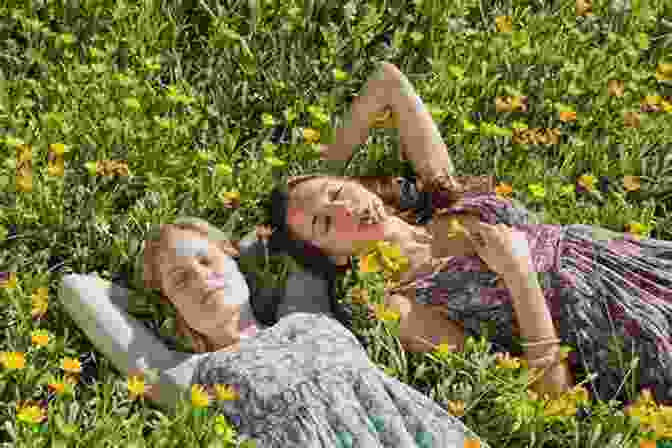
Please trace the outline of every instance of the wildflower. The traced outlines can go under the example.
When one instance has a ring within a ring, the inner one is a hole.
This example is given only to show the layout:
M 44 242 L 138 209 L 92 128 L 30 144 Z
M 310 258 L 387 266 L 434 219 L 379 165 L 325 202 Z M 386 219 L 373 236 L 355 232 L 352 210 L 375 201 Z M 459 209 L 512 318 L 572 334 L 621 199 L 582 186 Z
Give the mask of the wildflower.
M 48 164 L 47 171 L 50 176 L 58 177 L 62 177 L 64 174 L 64 160 L 62 156 L 63 155 L 59 155 L 52 151 L 48 155 Z
M 39 318 L 43 316 L 46 312 L 48 308 L 48 288 L 44 287 L 39 287 L 32 295 L 32 307 L 31 316 L 34 318 Z
M 394 245 L 385 241 L 378 241 L 367 246 L 360 254 L 360 264 L 359 262 L 360 271 L 368 273 L 373 272 L 382 272 L 388 277 L 395 277 L 408 269 L 409 263 L 407 258 L 401 255 L 401 251 L 398 245 Z
M 16 170 L 16 187 L 18 192 L 30 192 L 33 190 L 32 177 L 33 179 L 32 170 L 32 148 L 28 145 L 18 145 L 16 157 L 17 161 Z
M 559 116 L 560 120 L 564 122 L 576 121 L 577 113 L 574 111 L 560 111 Z
M 536 184 L 532 184 L 528 185 L 528 188 L 533 197 L 537 199 L 543 199 L 545 196 L 545 189 L 543 185 L 538 183 Z
M 441 343 L 436 346 L 435 350 L 437 354 L 442 355 L 447 354 L 451 352 L 455 349 L 455 345 L 450 345 L 446 343 Z
M 366 273 L 381 272 L 381 264 L 379 263 L 377 255 L 374 253 L 362 257 L 359 263 L 359 268 L 361 272 Z
M 633 221 L 625 225 L 626 232 L 631 233 L 633 237 L 637 239 L 647 234 L 648 227 L 638 222 Z
M 509 33 L 513 31 L 512 17 L 508 16 L 497 16 L 495 19 L 496 25 L 499 32 L 505 33 Z
M 320 134 L 319 130 L 314 129 L 310 128 L 305 128 L 303 131 L 303 136 L 305 141 L 310 144 L 317 143 L 319 142 L 320 138 Z
M 205 390 L 202 385 L 193 384 L 191 390 L 191 402 L 194 407 L 199 408 L 204 408 L 208 406 L 210 402 L 210 398 Z
M 35 330 L 31 332 L 31 342 L 37 346 L 44 347 L 48 345 L 50 340 L 50 335 L 48 331 L 40 329 L 41 330 Z
M 463 235 L 467 233 L 467 231 L 456 217 L 450 217 L 448 223 L 448 237 L 451 238 L 455 237 L 459 235 Z
M 658 64 L 656 72 L 656 79 L 660 81 L 672 81 L 672 63 L 662 63 L 662 62 Z
M 588 191 L 593 191 L 595 188 L 596 178 L 593 176 L 588 174 L 586 175 L 582 175 L 578 180 L 579 185 Z
M 390 321 L 399 321 L 400 317 L 399 313 L 388 308 L 381 304 L 376 304 L 374 307 L 375 311 L 375 315 L 377 319 L 385 322 Z
M 0 288 L 11 289 L 16 289 L 18 284 L 17 277 L 15 272 L 0 272 Z
M 34 401 L 30 400 L 22 403 L 17 403 L 17 421 L 25 422 L 31 424 L 38 424 L 43 422 L 47 417 L 45 410 L 37 403 Z
M 624 95 L 624 82 L 620 80 L 617 80 L 613 79 L 608 82 L 608 88 L 607 86 L 608 93 L 609 95 L 619 97 L 623 97 Z
M 640 110 L 643 112 L 659 112 L 661 108 L 660 105 L 663 101 L 661 95 L 647 95 L 640 103 Z
M 25 357 L 23 352 L 0 352 L 0 364 L 2 364 L 5 369 L 10 369 L 19 370 L 25 368 Z
M 73 391 L 72 384 L 63 380 L 64 379 L 54 377 L 52 376 L 47 384 L 49 390 L 52 391 L 58 395 L 72 395 Z
M 641 439 L 639 444 L 639 448 L 656 448 L 657 444 L 656 440 L 645 439 Z
M 528 96 L 508 96 L 506 97 L 497 97 L 495 100 L 496 112 L 512 112 L 518 110 L 522 112 L 527 112 L 527 104 Z
M 500 183 L 495 189 L 496 195 L 501 198 L 509 198 L 513 190 L 511 185 L 506 183 Z
M 224 385 L 220 384 L 214 385 L 214 387 L 217 400 L 222 401 L 229 401 L 238 399 L 238 393 L 233 386 Z
M 576 15 L 585 17 L 587 16 L 591 16 L 593 15 L 592 8 L 592 0 L 576 0 Z
M 630 128 L 639 128 L 641 124 L 640 117 L 639 113 L 629 111 L 624 113 L 624 123 L 625 127 Z
M 141 396 L 144 396 L 147 392 L 145 385 L 144 380 L 141 376 L 137 375 L 132 375 L 134 376 L 130 376 L 127 382 L 127 388 L 129 392 L 132 401 Z
M 220 198 L 225 208 L 236 209 L 240 206 L 240 192 L 233 190 L 235 191 L 225 191 L 220 194 Z
M 69 373 L 81 373 L 82 369 L 82 364 L 77 359 L 71 358 L 66 357 L 61 360 L 61 369 L 62 369 Z
M 464 444 L 464 448 L 480 448 L 480 443 L 479 439 L 473 438 L 465 438 Z
M 510 369 L 518 369 L 521 365 L 520 359 L 516 357 L 512 357 L 509 353 L 502 353 L 498 352 L 495 356 L 497 363 L 497 368 Z
M 450 413 L 457 417 L 462 417 L 465 413 L 465 405 L 464 401 L 460 400 L 455 401 L 449 400 L 447 402 L 447 406 Z
M 623 180 L 623 184 L 626 190 L 631 191 L 637 191 L 639 190 L 641 186 L 640 181 L 640 177 L 638 176 L 624 176 Z

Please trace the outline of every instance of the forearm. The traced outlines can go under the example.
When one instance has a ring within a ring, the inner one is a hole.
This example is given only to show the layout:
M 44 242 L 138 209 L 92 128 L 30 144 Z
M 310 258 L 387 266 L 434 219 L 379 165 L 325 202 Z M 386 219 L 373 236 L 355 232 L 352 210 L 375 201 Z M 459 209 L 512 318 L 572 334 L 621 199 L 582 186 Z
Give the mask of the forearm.
M 551 340 L 559 338 L 555 328 L 541 288 L 539 284 L 536 272 L 522 269 L 505 276 L 504 281 L 511 293 L 513 306 L 519 324 L 521 336 L 525 341 Z M 573 378 L 565 362 L 551 366 L 532 388 L 540 392 L 555 395 L 564 391 L 573 385 Z M 525 357 L 529 360 L 538 359 L 547 355 L 557 348 L 557 344 L 548 344 L 549 345 L 531 346 L 526 348 Z

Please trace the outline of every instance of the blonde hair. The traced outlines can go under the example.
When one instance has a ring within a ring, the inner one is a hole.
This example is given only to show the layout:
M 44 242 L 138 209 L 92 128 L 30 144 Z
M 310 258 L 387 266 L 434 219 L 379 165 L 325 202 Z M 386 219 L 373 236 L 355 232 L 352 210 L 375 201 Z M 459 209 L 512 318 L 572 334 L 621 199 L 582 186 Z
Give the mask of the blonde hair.
M 163 291 L 159 266 L 160 260 L 170 233 L 176 230 L 190 230 L 198 233 L 209 239 L 209 231 L 206 226 L 195 223 L 187 224 L 165 224 L 161 226 L 158 239 L 147 239 L 143 252 L 143 281 L 145 288 L 161 290 L 160 301 L 171 306 L 173 304 Z M 213 352 L 218 349 L 207 336 L 191 328 L 175 306 L 176 316 L 175 328 L 178 336 L 190 342 L 194 352 L 199 353 Z M 221 249 L 230 256 L 239 257 L 239 251 L 231 241 L 221 240 L 217 242 Z

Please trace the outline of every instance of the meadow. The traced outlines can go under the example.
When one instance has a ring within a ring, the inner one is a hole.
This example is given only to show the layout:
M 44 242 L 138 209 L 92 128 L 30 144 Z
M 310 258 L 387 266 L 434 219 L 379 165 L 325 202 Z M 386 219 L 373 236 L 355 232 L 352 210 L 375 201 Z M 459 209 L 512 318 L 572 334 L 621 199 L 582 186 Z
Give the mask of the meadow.
M 498 194 L 520 201 L 548 224 L 594 224 L 616 231 L 672 240 L 672 107 L 672 4 L 663 0 L 600 1 L 382 0 L 358 1 L 294 0 L 39 0 L 0 4 L 0 413 L 0 447 L 104 447 L 243 446 L 228 421 L 215 413 L 197 388 L 176 415 L 168 415 L 141 398 L 143 384 L 121 376 L 97 352 L 59 304 L 56 293 L 64 273 L 94 273 L 133 288 L 133 262 L 139 243 L 150 226 L 183 214 L 201 217 L 243 236 L 267 219 L 262 206 L 278 173 L 319 172 L 350 175 L 402 175 L 412 168 L 399 155 L 398 134 L 392 129 L 375 129 L 348 164 L 321 161 L 316 146 L 326 141 L 377 62 L 390 60 L 411 80 L 436 120 L 459 175 L 495 175 Z M 517 359 L 489 354 L 487 340 L 469 340 L 464 352 L 404 353 L 399 343 L 393 315 L 375 306 L 377 321 L 366 320 L 369 305 L 381 304 L 382 274 L 349 272 L 343 279 L 341 298 L 354 306 L 357 330 L 370 339 L 369 355 L 383 370 L 437 400 L 494 447 L 661 447 L 672 437 L 672 408 L 648 401 L 646 393 L 625 386 L 628 400 L 589 401 L 580 387 L 555 400 L 545 400 L 528 391 L 529 370 Z M 626 383 L 637 363 L 622 365 Z

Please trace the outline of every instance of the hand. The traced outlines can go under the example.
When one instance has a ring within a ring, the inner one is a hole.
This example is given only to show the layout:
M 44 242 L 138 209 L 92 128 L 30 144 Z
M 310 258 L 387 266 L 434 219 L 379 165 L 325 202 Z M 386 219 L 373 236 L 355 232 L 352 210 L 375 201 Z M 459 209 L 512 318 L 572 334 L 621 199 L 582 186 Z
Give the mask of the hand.
M 471 240 L 479 257 L 495 272 L 502 277 L 530 272 L 531 263 L 529 245 L 524 232 L 514 231 L 508 226 L 504 224 L 491 225 L 479 221 L 474 225 L 475 233 L 466 233 L 467 237 Z

